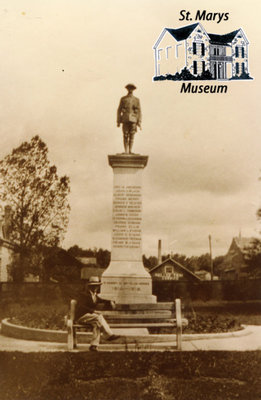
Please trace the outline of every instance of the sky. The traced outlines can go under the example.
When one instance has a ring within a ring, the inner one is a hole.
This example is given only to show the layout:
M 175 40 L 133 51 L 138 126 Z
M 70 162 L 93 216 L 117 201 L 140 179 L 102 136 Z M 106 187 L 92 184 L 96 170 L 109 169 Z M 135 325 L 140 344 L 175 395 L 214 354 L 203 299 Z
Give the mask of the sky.
M 149 156 L 149 162 L 143 174 L 143 252 L 148 256 L 157 254 L 158 239 L 162 240 L 162 253 L 181 253 L 190 256 L 208 252 L 208 234 L 212 237 L 213 256 L 225 254 L 234 236 L 257 236 L 261 226 L 255 215 L 260 203 L 260 98 L 260 71 L 261 53 L 259 16 L 261 11 L 260 2 L 251 0 L 247 2 L 229 1 L 200 1 L 140 0 L 54 0 L 50 1 L 30 0 L 0 0 L 0 80 L 2 99 L 0 109 L 1 133 L 0 159 L 24 142 L 38 134 L 48 147 L 50 161 L 57 166 L 59 175 L 69 175 L 71 184 L 70 202 L 71 208 L 70 221 L 63 244 L 64 249 L 76 244 L 83 248 L 111 248 L 112 188 L 113 173 L 108 164 L 108 155 L 123 152 L 122 132 L 116 125 L 116 112 L 120 98 L 126 94 L 125 84 L 132 82 L 138 87 L 134 94 L 140 99 L 143 117 L 142 130 L 135 135 L 134 152 Z M 153 82 L 154 69 L 153 46 L 164 27 L 178 28 L 187 24 L 179 20 L 183 8 L 195 15 L 197 9 L 212 12 L 229 12 L 229 20 L 218 23 L 214 21 L 200 21 L 208 33 L 226 34 L 241 27 L 249 40 L 249 69 L 254 81 L 228 82 L 227 94 L 180 94 L 180 82 Z

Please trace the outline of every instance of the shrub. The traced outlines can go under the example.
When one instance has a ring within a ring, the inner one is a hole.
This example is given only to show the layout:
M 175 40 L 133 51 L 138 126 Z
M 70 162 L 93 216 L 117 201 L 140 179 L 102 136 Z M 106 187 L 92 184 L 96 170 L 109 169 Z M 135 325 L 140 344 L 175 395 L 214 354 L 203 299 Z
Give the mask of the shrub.
M 252 76 L 251 78 L 249 74 L 249 73 L 244 72 L 240 75 L 236 75 L 229 79 L 232 80 L 253 80 Z
M 167 80 L 179 81 L 196 80 L 211 80 L 213 79 L 211 74 L 209 70 L 204 71 L 200 76 L 199 74 L 196 78 L 194 75 L 192 75 L 190 71 L 185 67 L 180 73 L 178 72 L 177 71 L 174 75 L 170 74 L 163 75 L 157 76 L 153 78 L 154 81 Z

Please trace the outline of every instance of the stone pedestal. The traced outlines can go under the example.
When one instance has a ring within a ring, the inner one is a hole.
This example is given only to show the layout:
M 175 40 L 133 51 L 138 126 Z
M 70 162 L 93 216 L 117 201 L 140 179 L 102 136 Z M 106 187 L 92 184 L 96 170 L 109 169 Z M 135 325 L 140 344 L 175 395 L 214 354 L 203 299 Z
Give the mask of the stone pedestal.
M 145 270 L 142 260 L 142 172 L 147 163 L 149 157 L 135 154 L 119 154 L 108 156 L 110 165 L 113 169 L 114 178 L 113 187 L 113 204 L 112 227 L 111 262 L 109 266 L 102 275 L 102 279 L 101 296 L 112 299 L 121 304 L 156 303 L 156 296 L 152 296 L 152 282 L 150 274 Z

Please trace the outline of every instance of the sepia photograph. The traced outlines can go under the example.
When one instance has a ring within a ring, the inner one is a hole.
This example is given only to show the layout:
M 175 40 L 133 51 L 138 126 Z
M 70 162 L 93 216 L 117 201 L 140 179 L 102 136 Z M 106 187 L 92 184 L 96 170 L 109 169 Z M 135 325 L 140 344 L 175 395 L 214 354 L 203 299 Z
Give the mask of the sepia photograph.
M 0 77 L 2 98 L 0 110 L 1 128 L 0 166 L 0 400 L 7 400 L 257 400 L 261 398 L 261 167 L 260 68 L 261 54 L 259 18 L 261 7 L 257 0 L 245 3 L 221 1 L 121 0 L 0 0 Z

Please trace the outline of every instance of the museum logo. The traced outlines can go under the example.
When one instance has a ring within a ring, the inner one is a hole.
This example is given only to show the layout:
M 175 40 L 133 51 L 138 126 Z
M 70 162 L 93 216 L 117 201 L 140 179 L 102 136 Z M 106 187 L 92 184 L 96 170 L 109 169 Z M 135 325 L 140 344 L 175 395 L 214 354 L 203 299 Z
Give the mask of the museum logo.
M 206 81 L 204 80 L 218 81 L 241 80 L 252 79 L 249 74 L 249 42 L 242 28 L 221 35 L 217 34 L 208 33 L 200 23 L 196 23 L 178 28 L 164 28 L 153 47 L 154 55 L 154 68 L 155 74 L 152 81 L 161 81 L 165 80 L 174 81 Z M 227 84 L 217 85 L 217 81 L 214 85 L 194 85 L 191 83 L 182 83 L 180 93 L 227 93 Z M 183 19 L 190 20 L 189 12 L 183 9 L 181 14 Z M 228 19 L 228 12 L 223 17 L 218 14 L 217 21 Z M 200 13 L 198 16 L 207 18 L 211 13 Z

